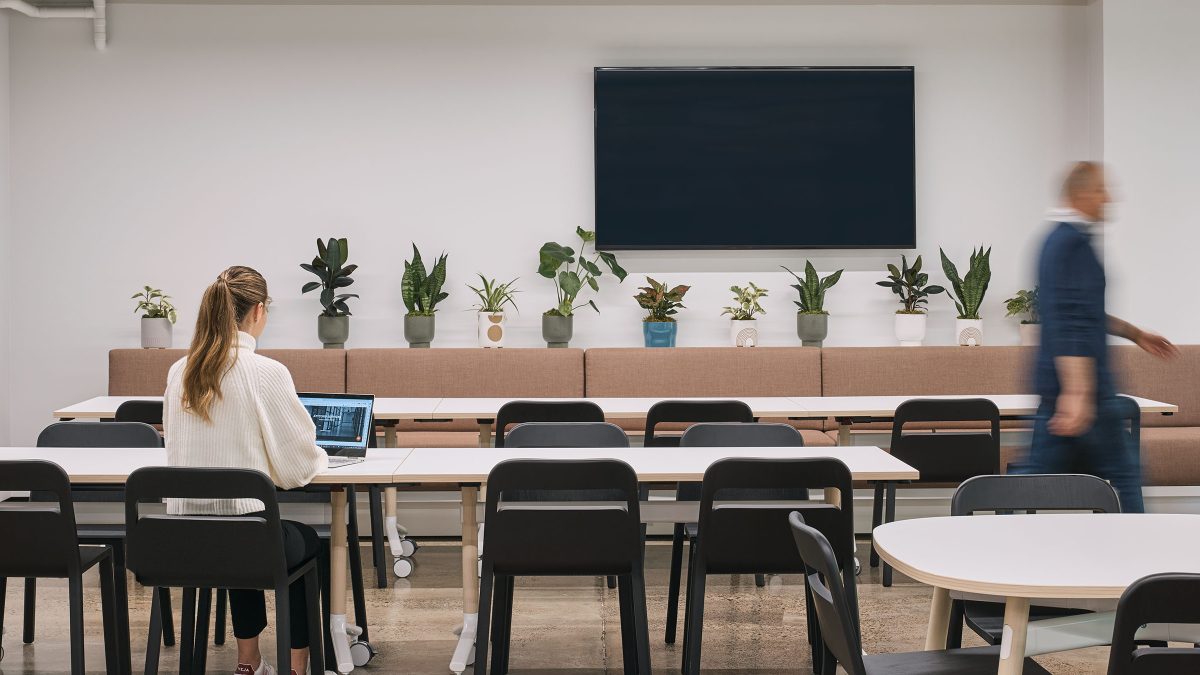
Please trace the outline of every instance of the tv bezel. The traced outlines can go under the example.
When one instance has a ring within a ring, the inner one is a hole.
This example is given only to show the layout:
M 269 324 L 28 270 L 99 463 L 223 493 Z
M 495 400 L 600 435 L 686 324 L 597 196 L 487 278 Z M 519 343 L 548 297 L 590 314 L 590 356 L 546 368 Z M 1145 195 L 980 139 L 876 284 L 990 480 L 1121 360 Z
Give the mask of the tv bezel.
M 777 66 L 597 66 L 593 68 L 593 226 L 596 232 L 596 250 L 642 250 L 661 251 L 684 250 L 902 250 L 917 248 L 916 149 L 916 87 L 915 66 Z M 805 245 L 783 244 L 753 245 L 732 244 L 716 245 L 604 245 L 601 239 L 601 228 L 598 216 L 598 198 L 595 190 L 598 173 L 597 133 L 598 128 L 597 92 L 599 73 L 607 71 L 629 72 L 634 71 L 867 71 L 905 71 L 913 73 L 913 191 L 912 236 L 911 241 L 896 245 L 862 244 L 828 245 Z

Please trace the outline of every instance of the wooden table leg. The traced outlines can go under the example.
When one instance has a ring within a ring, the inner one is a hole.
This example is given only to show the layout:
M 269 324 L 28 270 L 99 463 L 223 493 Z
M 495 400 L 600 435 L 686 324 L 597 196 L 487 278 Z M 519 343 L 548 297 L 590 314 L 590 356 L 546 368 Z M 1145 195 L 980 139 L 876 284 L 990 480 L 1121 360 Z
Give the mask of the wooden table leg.
M 952 603 L 948 589 L 934 587 L 926 638 L 925 651 L 946 649 L 946 642 Z
M 393 422 L 383 424 L 384 436 L 384 447 L 393 448 L 397 447 L 397 423 Z
M 998 675 L 1019 675 L 1023 672 L 1026 647 L 1030 603 L 1027 598 L 1009 597 L 1006 602 L 999 664 Z
M 350 637 L 354 629 L 346 617 L 346 599 L 348 560 L 346 493 L 341 487 L 336 487 L 331 492 L 330 580 L 330 630 L 338 672 L 348 673 L 355 669 L 350 652 Z
M 824 503 L 835 506 L 841 507 L 841 494 L 839 488 L 827 487 L 824 490 Z
M 477 565 L 479 552 L 478 547 L 478 537 L 477 508 L 479 487 L 475 486 L 462 486 L 461 491 L 462 519 L 462 570 L 463 592 L 463 625 L 459 634 L 459 639 L 450 664 L 450 670 L 455 673 L 463 673 L 468 665 L 473 662 L 478 618 L 478 607 L 479 597 Z
M 485 448 L 491 447 L 492 437 L 492 420 L 478 420 L 479 426 L 479 446 Z
M 839 422 L 838 431 L 838 440 L 837 442 L 839 446 L 849 446 L 852 444 L 851 433 L 851 426 L 850 422 L 844 420 Z

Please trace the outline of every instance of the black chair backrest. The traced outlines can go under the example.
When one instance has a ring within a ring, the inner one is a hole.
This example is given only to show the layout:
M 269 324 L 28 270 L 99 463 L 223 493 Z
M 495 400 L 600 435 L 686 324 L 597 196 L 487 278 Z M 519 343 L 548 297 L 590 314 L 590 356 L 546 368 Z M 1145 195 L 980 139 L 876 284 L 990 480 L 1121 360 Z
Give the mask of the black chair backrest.
M 1007 475 L 979 476 L 964 481 L 953 494 L 951 505 L 951 515 L 956 516 L 985 512 L 1087 511 L 1097 513 L 1120 513 L 1119 498 L 1111 485 L 1096 476 L 1077 474 L 1011 474 Z
M 625 432 L 617 425 L 605 422 L 525 422 L 514 427 L 508 432 L 504 447 L 515 448 L 534 448 L 609 447 L 614 448 L 629 447 L 629 439 Z
M 637 476 L 629 464 L 615 460 L 521 460 L 505 460 L 494 467 L 488 477 L 484 558 L 498 574 L 549 575 L 618 575 L 630 573 L 643 560 Z M 550 492 L 563 497 L 562 504 L 545 504 L 538 492 Z M 589 502 L 588 506 L 572 505 L 572 501 Z
M 127 566 L 144 586 L 274 589 L 276 579 L 288 577 L 275 487 L 266 475 L 254 470 L 174 467 L 140 468 L 129 476 L 126 485 L 126 530 Z M 263 512 L 243 516 L 188 515 L 149 515 L 140 513 L 139 504 L 156 504 L 166 499 L 243 499 L 258 499 L 263 505 Z
M 978 475 L 999 474 L 1000 445 L 999 412 L 995 404 L 988 399 L 911 399 L 903 403 L 896 409 L 891 436 L 891 454 L 918 470 L 921 476 L 919 482 L 959 482 Z M 990 426 L 989 432 L 945 430 L 934 433 L 924 432 L 904 433 L 905 424 L 930 423 L 936 428 L 938 423 L 975 422 Z
M 140 422 L 152 425 L 163 425 L 163 411 L 164 405 L 162 401 L 146 400 L 128 400 L 121 404 L 115 412 L 114 420 L 118 422 Z
M 1144 624 L 1161 623 L 1200 624 L 1200 575 L 1192 574 L 1167 573 L 1147 576 L 1127 587 L 1118 604 L 1109 660 L 1108 675 L 1190 675 L 1200 672 L 1200 648 L 1138 647 L 1135 643 L 1135 634 Z
M 705 471 L 700 506 L 698 544 L 701 548 L 706 570 L 711 573 L 800 573 L 804 571 L 787 524 L 789 513 L 802 510 L 807 523 L 828 535 L 835 544 L 837 559 L 843 564 L 852 559 L 854 551 L 852 509 L 826 503 L 760 502 L 762 493 L 802 489 L 837 488 L 848 506 L 852 496 L 852 475 L 845 464 L 833 458 L 777 459 L 739 458 L 719 460 Z
M 603 410 L 595 402 L 582 401 L 511 401 L 505 404 L 498 410 L 495 422 L 495 447 L 506 447 L 506 431 L 510 425 L 531 422 L 605 422 Z
M 37 447 L 102 448 L 157 448 L 163 446 L 162 436 L 149 424 L 138 422 L 58 422 L 47 426 L 40 434 L 37 440 Z
M 648 411 L 645 426 L 644 446 L 679 446 L 680 436 L 655 436 L 656 426 L 665 423 L 686 423 L 691 424 L 709 422 L 732 422 L 751 423 L 755 421 L 752 410 L 745 402 L 735 400 L 690 401 L 674 400 L 656 402 Z
M 839 665 L 850 675 L 865 675 L 861 645 L 857 630 L 857 617 L 852 616 L 842 584 L 837 583 L 839 568 L 829 540 L 818 530 L 807 525 L 803 516 L 798 511 L 789 515 L 789 523 L 794 543 L 804 564 L 807 583 L 812 595 L 813 604 L 821 630 L 821 637 Z
M 799 431 L 790 425 L 774 423 L 701 423 L 690 426 L 680 439 L 680 447 L 804 447 L 804 441 Z M 758 493 L 757 497 L 769 499 L 808 499 L 808 490 L 800 488 Z M 699 499 L 699 484 L 680 484 L 677 499 Z M 751 493 L 739 493 L 739 497 L 752 498 Z
M 0 501 L 0 531 L 3 535 L 3 544 L 0 548 L 0 577 L 66 577 L 79 571 L 80 557 L 69 479 L 61 467 L 51 462 L 39 460 L 0 461 L 0 491 L 34 491 L 49 501 L 34 506 L 26 503 L 7 505 Z

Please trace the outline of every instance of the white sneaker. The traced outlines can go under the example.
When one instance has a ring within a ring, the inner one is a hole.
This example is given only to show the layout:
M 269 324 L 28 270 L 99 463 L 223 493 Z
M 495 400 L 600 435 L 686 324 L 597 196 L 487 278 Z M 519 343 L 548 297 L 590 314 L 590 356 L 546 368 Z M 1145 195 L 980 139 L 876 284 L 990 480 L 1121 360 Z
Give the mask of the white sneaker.
M 248 664 L 239 663 L 234 671 L 234 675 L 275 675 L 275 670 L 263 657 L 257 669 Z

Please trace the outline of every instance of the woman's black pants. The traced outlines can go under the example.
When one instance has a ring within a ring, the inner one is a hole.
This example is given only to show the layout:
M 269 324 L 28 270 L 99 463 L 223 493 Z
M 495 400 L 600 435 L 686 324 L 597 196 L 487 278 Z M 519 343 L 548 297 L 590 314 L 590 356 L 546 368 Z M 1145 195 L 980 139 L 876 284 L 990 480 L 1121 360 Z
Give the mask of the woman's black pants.
M 250 639 L 258 636 L 267 626 L 265 592 L 258 590 L 241 590 L 231 589 L 228 594 L 234 635 L 239 639 Z M 321 544 L 316 531 L 310 526 L 292 521 L 281 521 L 286 562 L 290 570 L 317 556 Z M 309 647 L 307 606 L 303 578 L 299 578 L 290 586 L 290 616 L 291 648 L 302 649 Z M 231 555 L 236 555 L 236 551 L 231 551 Z

